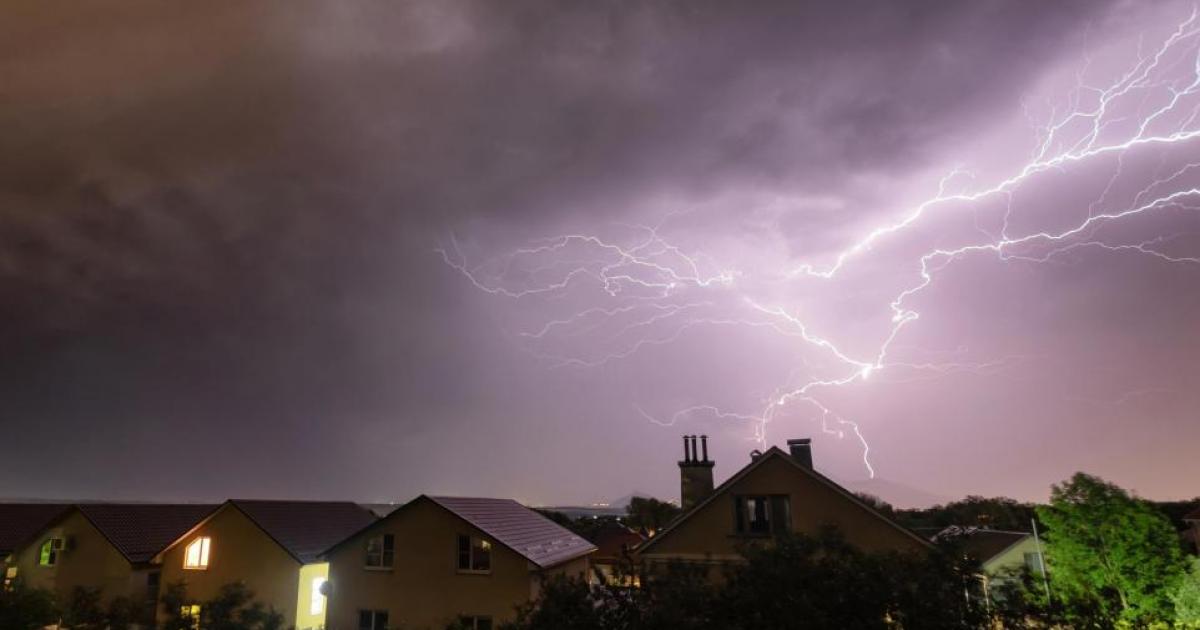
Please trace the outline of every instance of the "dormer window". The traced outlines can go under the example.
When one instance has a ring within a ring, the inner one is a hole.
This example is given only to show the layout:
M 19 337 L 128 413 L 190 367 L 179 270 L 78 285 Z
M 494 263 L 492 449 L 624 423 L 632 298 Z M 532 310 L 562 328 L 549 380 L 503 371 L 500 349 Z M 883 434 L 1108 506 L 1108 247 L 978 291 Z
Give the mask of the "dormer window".
M 208 569 L 211 543 L 211 537 L 198 537 L 188 544 L 185 549 L 184 568 L 192 570 L 203 570 Z
M 394 561 L 394 536 L 391 534 L 382 534 L 369 538 L 366 543 L 365 558 L 365 567 L 369 569 L 388 569 L 392 568 Z
M 60 554 L 64 547 L 64 542 L 62 538 L 48 538 L 43 544 L 40 549 L 39 560 L 39 566 L 51 567 L 56 565 Z

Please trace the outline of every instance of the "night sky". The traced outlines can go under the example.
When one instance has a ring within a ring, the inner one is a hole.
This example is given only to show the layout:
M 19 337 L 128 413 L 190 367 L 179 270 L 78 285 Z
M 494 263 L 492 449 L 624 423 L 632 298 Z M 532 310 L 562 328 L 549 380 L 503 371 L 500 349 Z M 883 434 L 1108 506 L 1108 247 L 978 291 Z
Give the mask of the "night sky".
M 502 496 L 540 504 L 593 503 L 638 491 L 677 499 L 681 434 L 708 434 L 719 481 L 742 466 L 753 449 L 813 436 L 815 465 L 838 480 L 906 504 L 978 494 L 1037 499 L 1077 469 L 1095 473 L 1156 499 L 1197 495 L 1200 434 L 1200 25 L 1188 3 L 1120 1 L 635 2 L 115 3 L 25 1 L 0 7 L 0 497 L 208 500 L 239 497 L 405 500 L 419 493 Z

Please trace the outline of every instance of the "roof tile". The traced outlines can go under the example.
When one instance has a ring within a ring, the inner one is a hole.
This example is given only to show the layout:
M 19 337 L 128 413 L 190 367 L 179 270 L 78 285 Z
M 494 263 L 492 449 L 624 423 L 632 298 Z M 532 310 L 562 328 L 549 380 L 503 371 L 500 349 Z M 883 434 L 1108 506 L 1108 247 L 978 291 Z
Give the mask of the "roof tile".
M 547 568 L 596 550 L 594 545 L 536 512 L 510 499 L 445 497 L 429 497 L 429 499 L 462 518 L 506 546 L 520 554 L 540 568 Z

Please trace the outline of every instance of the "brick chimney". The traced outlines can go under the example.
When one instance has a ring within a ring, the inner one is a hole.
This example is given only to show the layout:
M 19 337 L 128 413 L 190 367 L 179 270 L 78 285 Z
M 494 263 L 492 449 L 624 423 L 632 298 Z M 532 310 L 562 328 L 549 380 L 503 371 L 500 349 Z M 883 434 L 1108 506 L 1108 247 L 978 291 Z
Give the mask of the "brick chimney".
M 813 463 L 811 445 L 811 438 L 804 438 L 802 439 L 789 439 L 787 442 L 791 456 L 795 462 L 809 469 L 813 469 Z
M 681 477 L 681 508 L 686 511 L 706 498 L 714 490 L 713 469 L 714 463 L 708 458 L 706 434 L 699 436 L 700 442 L 700 452 L 697 451 L 697 436 L 684 436 L 684 460 L 679 462 Z

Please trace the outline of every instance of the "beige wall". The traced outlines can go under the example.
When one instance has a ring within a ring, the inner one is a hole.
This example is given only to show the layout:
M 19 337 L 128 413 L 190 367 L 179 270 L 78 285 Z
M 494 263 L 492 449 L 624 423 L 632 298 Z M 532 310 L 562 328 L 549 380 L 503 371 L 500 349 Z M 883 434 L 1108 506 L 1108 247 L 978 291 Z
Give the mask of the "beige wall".
M 50 590 L 64 603 L 76 587 L 100 588 L 104 601 L 120 596 L 143 600 L 147 596 L 146 583 L 146 571 L 134 571 L 131 565 L 78 510 L 72 510 L 62 519 L 44 531 L 27 546 L 13 553 L 19 576 L 30 586 Z M 39 565 L 41 545 L 51 537 L 63 538 L 66 547 L 60 553 L 55 566 L 45 567 Z
M 773 456 L 676 527 L 640 557 L 648 561 L 679 560 L 725 562 L 739 560 L 736 547 L 746 539 L 735 536 L 734 495 L 789 495 L 792 531 L 811 535 L 818 532 L 823 525 L 832 524 L 839 528 L 849 542 L 867 551 L 897 550 L 914 551 L 926 548 L 915 538 L 778 456 Z
M 239 510 L 230 505 L 225 505 L 209 519 L 162 554 L 161 581 L 164 593 L 168 585 L 180 581 L 186 582 L 189 601 L 203 602 L 216 596 L 223 585 L 241 581 L 253 592 L 255 599 L 283 614 L 286 627 L 296 624 L 296 609 L 299 596 L 300 563 Z M 201 536 L 211 537 L 209 565 L 206 570 L 190 570 L 184 568 L 185 551 L 188 543 Z
M 538 578 L 533 566 L 519 554 L 499 544 L 493 544 L 490 575 L 462 574 L 457 571 L 457 538 L 459 534 L 484 535 L 481 531 L 427 499 L 421 498 L 399 510 L 338 547 L 329 557 L 331 588 L 327 627 L 331 630 L 356 630 L 359 610 L 388 610 L 390 627 L 408 630 L 440 630 L 459 615 L 490 615 L 497 624 L 513 617 L 515 606 L 528 600 L 536 594 Z M 395 538 L 395 558 L 392 570 L 364 569 L 366 541 L 369 537 L 390 532 Z M 587 572 L 586 558 L 556 567 L 551 571 Z

